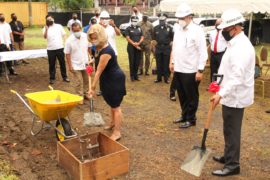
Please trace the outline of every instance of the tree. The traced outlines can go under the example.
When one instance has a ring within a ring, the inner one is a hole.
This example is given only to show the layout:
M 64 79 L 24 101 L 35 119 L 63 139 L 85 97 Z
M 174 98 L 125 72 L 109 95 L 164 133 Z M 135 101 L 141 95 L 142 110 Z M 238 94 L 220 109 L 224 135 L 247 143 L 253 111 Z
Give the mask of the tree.
M 62 3 L 63 1 L 63 5 L 64 9 L 69 10 L 78 10 L 82 8 L 86 8 L 93 7 L 93 0 L 63 0 Z

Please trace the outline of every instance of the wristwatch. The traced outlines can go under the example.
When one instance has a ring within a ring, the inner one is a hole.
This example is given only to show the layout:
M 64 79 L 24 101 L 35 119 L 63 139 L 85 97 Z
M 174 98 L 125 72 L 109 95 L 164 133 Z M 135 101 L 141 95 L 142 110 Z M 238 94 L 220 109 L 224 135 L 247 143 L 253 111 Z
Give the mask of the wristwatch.
M 199 69 L 198 71 L 199 73 L 203 73 L 204 71 L 204 69 L 202 70 Z

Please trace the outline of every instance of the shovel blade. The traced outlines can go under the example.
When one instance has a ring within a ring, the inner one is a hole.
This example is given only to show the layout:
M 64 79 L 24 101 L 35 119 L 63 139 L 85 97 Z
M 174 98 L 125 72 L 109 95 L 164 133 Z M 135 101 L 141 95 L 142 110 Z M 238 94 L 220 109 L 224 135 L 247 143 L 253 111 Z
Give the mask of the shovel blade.
M 105 124 L 105 123 L 100 113 L 90 112 L 88 113 L 84 113 L 84 126 L 101 126 Z
M 209 149 L 203 150 L 199 147 L 194 147 L 190 153 L 189 153 L 184 161 L 181 166 L 181 169 L 193 175 L 198 177 L 200 176 L 204 165 L 207 159 L 211 152 L 211 150 Z

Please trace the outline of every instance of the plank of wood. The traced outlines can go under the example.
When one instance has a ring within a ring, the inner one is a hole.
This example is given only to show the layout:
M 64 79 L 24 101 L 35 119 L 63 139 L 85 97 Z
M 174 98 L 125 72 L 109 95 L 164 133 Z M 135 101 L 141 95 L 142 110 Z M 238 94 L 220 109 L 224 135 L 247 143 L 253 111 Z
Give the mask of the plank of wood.
M 81 166 L 83 167 L 83 171 L 81 175 L 84 179 L 96 179 L 98 174 L 100 174 L 100 177 L 104 177 L 105 174 L 107 178 L 111 178 L 117 175 L 119 175 L 128 172 L 129 166 L 129 152 L 126 148 L 124 150 L 110 154 L 106 155 L 88 163 L 85 163 Z
M 80 163 L 77 159 L 64 145 L 59 142 L 58 141 L 57 147 L 58 157 L 58 161 L 59 165 L 65 169 L 71 177 L 73 177 L 75 180 L 80 179 Z
M 122 145 L 119 143 L 115 141 L 114 141 L 107 136 L 102 133 L 100 133 L 98 137 L 98 139 L 100 146 L 100 150 L 103 156 L 127 149 L 127 148 Z

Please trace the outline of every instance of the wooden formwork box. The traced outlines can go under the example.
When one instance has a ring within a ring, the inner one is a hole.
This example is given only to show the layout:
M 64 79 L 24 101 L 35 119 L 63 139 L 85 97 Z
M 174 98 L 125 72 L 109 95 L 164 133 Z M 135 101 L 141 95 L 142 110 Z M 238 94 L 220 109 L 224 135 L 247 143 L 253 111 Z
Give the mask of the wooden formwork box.
M 93 134 L 87 135 L 80 137 L 83 139 L 90 138 L 92 143 L 99 143 L 99 149 L 101 156 L 95 159 L 90 160 L 86 160 L 83 162 L 79 159 L 80 155 L 80 144 L 78 138 L 69 139 L 62 142 L 58 142 L 57 147 L 57 153 L 58 161 L 59 165 L 63 167 L 68 173 L 71 178 L 75 180 L 93 180 L 91 179 L 100 180 L 104 180 L 109 179 L 116 176 L 127 173 L 129 169 L 129 150 L 118 142 L 112 140 L 107 136 L 102 133 L 95 133 Z

